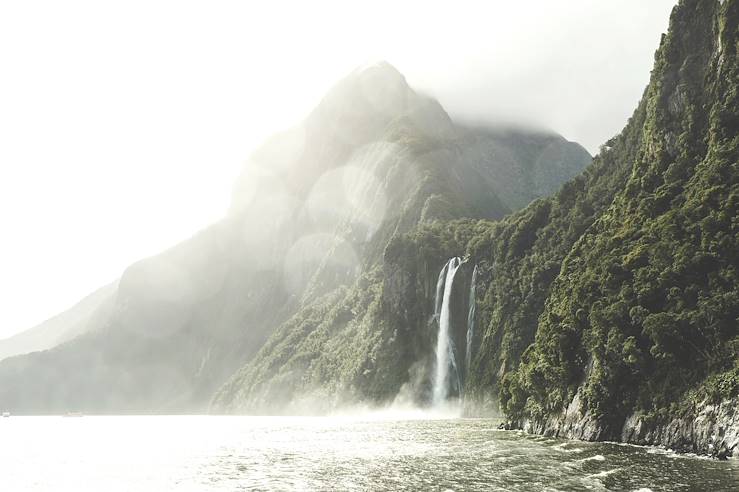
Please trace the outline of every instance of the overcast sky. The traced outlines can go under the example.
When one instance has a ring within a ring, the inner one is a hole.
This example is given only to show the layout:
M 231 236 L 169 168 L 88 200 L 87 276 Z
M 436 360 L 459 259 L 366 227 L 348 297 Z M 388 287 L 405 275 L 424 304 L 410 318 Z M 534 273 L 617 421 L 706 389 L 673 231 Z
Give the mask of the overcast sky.
M 411 85 L 437 98 L 453 117 L 523 121 L 550 128 L 596 152 L 599 144 L 619 131 L 633 110 L 647 82 L 660 34 L 666 30 L 673 0 L 623 0 L 616 2 L 573 0 L 450 2 L 309 2 L 135 1 L 26 1 L 0 2 L 0 300 L 0 338 L 26 329 L 67 308 L 94 289 L 118 277 L 129 263 L 167 248 L 224 215 L 233 181 L 252 148 L 268 135 L 301 119 L 333 83 L 358 65 L 385 58 L 403 72 Z

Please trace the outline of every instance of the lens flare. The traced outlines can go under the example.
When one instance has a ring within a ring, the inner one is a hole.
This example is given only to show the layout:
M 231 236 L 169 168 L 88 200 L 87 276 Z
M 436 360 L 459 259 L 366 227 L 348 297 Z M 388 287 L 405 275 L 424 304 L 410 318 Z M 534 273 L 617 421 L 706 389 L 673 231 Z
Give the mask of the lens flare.
M 285 257 L 283 265 L 283 276 L 286 289 L 295 296 L 306 292 L 312 282 L 320 283 L 324 281 L 333 288 L 339 285 L 348 283 L 354 280 L 359 270 L 359 260 L 355 251 L 351 244 L 338 235 L 323 233 L 317 233 L 304 236 L 294 243 Z

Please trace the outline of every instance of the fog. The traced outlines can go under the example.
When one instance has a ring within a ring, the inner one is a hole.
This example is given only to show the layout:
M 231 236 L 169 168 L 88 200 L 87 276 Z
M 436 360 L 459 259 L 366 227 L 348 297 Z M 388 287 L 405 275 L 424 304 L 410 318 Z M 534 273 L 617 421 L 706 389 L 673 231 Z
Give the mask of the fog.
M 242 2 L 126 2 L 115 5 L 96 2 L 4 2 L 0 9 L 0 219 L 4 227 L 0 249 L 0 296 L 7 301 L 0 316 L 0 338 L 19 332 L 69 307 L 90 292 L 118 277 L 127 265 L 170 246 L 223 216 L 229 206 L 231 189 L 245 159 L 264 138 L 301 120 L 337 80 L 360 64 L 386 58 L 404 74 L 412 87 L 437 98 L 454 119 L 479 122 L 507 121 L 553 129 L 595 153 L 599 145 L 622 128 L 645 87 L 660 34 L 665 31 L 673 0 L 607 2 L 542 0 L 525 2 L 370 2 L 359 5 L 348 2 L 275 2 L 257 6 Z M 314 214 L 324 213 L 319 195 L 312 200 Z M 370 229 L 378 218 L 366 217 Z

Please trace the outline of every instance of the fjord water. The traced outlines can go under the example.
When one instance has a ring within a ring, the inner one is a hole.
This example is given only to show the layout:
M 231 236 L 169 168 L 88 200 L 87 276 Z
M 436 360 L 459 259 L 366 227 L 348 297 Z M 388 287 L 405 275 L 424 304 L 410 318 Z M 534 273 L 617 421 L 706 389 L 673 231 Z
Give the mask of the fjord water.
M 655 449 L 615 444 L 569 441 L 498 430 L 493 419 L 436 418 L 422 413 L 324 417 L 146 416 L 64 418 L 60 417 L 16 417 L 0 419 L 0 491 L 158 491 L 307 490 L 461 490 L 559 491 L 598 490 L 736 490 L 739 485 L 739 461 L 723 462 L 675 454 Z

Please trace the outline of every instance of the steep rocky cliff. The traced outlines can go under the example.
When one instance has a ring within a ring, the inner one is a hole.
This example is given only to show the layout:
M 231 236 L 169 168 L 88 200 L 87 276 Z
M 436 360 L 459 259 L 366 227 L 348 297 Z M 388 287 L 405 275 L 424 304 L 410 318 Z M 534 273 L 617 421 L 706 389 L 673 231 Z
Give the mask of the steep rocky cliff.
M 627 161 L 631 170 L 623 186 L 612 189 L 612 201 L 568 250 L 538 318 L 535 342 L 523 353 L 521 364 L 503 378 L 500 401 L 508 416 L 537 431 L 589 439 L 623 439 L 703 452 L 736 445 L 737 425 L 732 406 L 739 388 L 739 284 L 738 271 L 739 138 L 736 52 L 738 39 L 739 2 L 682 1 L 672 13 L 670 29 L 656 54 L 652 78 L 641 105 L 640 140 L 634 158 Z M 622 160 L 620 140 L 616 140 L 599 158 L 615 154 Z

